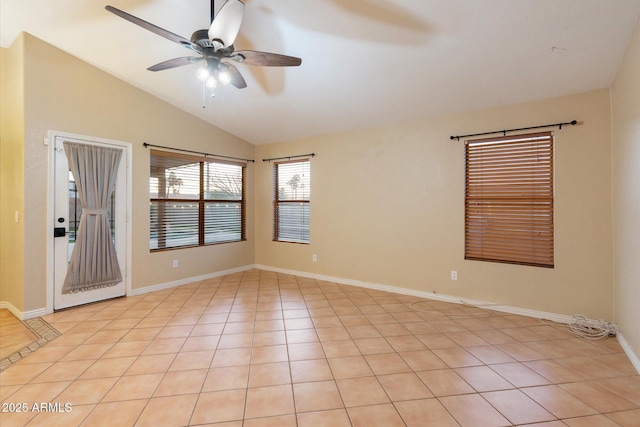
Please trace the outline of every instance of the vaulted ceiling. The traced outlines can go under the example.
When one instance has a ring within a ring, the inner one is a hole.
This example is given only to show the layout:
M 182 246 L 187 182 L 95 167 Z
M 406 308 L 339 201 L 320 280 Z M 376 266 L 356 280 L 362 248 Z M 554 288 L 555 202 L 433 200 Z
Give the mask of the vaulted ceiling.
M 23 30 L 99 68 L 233 134 L 257 145 L 438 115 L 541 99 L 609 87 L 614 79 L 640 14 L 640 0 L 245 0 L 245 18 L 234 47 L 280 53 L 303 58 L 301 67 L 273 68 L 238 65 L 249 87 L 240 90 L 230 85 L 216 89 L 216 98 L 204 97 L 202 83 L 195 78 L 196 64 L 153 73 L 145 69 L 161 61 L 192 54 L 187 49 L 105 11 L 107 4 L 187 38 L 196 30 L 210 27 L 210 0 L 0 0 L 0 45 L 7 48 Z M 214 8 L 219 9 L 224 0 L 216 0 Z

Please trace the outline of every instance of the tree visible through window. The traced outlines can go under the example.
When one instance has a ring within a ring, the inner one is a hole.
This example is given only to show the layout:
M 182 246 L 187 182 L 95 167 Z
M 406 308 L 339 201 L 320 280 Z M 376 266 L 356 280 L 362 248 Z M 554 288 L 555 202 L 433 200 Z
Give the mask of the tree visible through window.
M 274 240 L 279 241 L 301 243 L 310 243 L 310 237 L 310 161 L 306 159 L 279 163 L 274 164 Z
M 553 135 L 550 131 L 542 133 L 467 141 L 466 147 L 465 242 L 465 259 L 511 263 L 554 268 L 553 179 Z
M 245 165 L 206 158 L 152 150 L 150 161 L 150 250 L 157 250 L 231 242 L 245 240 Z

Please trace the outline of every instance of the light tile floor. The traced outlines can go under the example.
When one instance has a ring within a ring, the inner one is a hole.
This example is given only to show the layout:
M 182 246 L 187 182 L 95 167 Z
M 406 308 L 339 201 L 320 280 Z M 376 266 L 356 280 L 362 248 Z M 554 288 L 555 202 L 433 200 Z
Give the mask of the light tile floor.
M 62 335 L 0 373 L 1 426 L 162 426 L 277 427 L 512 426 L 640 426 L 640 377 L 615 339 L 591 341 L 576 337 L 559 325 L 545 324 L 530 318 L 258 270 L 254 270 L 147 294 L 97 303 L 44 316 Z

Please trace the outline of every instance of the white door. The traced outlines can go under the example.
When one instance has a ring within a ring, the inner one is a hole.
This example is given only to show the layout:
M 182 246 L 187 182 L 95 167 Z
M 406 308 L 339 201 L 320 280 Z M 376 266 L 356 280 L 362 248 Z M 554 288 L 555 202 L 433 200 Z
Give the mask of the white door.
M 53 302 L 53 309 L 61 309 L 125 295 L 126 289 L 126 274 L 127 270 L 126 261 L 127 235 L 126 231 L 127 177 L 126 169 L 128 152 L 123 145 L 57 136 L 53 140 L 54 146 L 54 242 L 53 279 L 54 283 Z M 122 149 L 123 153 L 118 170 L 116 185 L 108 215 L 110 223 L 118 260 L 123 277 L 123 281 L 114 286 L 74 293 L 63 294 L 62 290 L 76 235 L 82 209 L 77 198 L 75 183 L 71 174 L 63 145 L 63 141 Z

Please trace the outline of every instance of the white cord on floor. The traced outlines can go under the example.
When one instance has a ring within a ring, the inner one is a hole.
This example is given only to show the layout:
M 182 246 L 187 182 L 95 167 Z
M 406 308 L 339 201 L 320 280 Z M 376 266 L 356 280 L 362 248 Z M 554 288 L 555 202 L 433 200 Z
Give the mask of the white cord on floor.
M 598 320 L 590 319 L 582 315 L 575 315 L 572 322 L 570 323 L 569 327 L 572 332 L 579 336 L 587 339 L 596 340 L 606 338 L 610 336 L 616 336 L 618 329 L 614 323 L 604 320 Z

